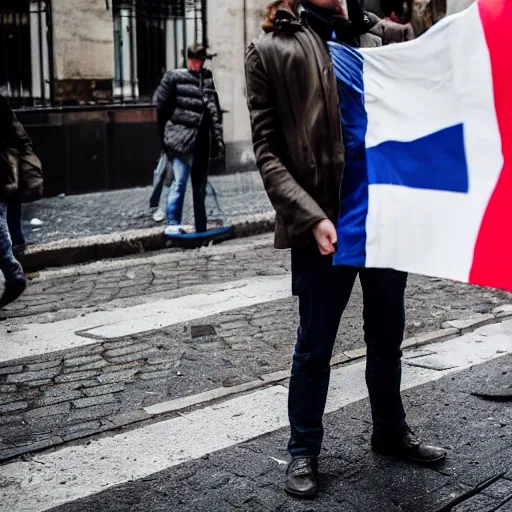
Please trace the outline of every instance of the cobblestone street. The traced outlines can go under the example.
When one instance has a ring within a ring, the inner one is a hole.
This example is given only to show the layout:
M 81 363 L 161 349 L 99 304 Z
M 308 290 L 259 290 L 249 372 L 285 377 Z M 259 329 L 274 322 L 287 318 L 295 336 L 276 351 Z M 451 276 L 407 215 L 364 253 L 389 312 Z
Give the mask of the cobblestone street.
M 23 211 L 23 226 L 29 240 L 34 243 L 49 242 L 65 239 L 83 238 L 87 236 L 116 233 L 134 229 L 151 228 L 159 225 L 152 220 L 152 210 L 148 207 L 152 191 L 152 187 L 146 187 L 69 196 L 61 196 L 46 198 L 33 204 L 25 205 Z M 216 191 L 222 211 L 218 208 L 210 189 L 207 190 L 206 207 L 209 219 L 213 221 L 221 220 L 235 221 L 237 217 L 273 211 L 265 191 L 258 171 L 249 171 L 241 173 L 210 177 L 209 181 Z M 190 185 L 186 194 L 183 220 L 184 224 L 193 224 L 193 211 Z M 32 218 L 42 221 L 42 225 L 31 225 Z M 165 192 L 160 203 L 165 205 Z
M 273 250 L 271 234 L 192 251 L 169 250 L 151 254 L 41 272 L 33 276 L 26 293 L 17 303 L 0 313 L 0 330 L 5 349 L 0 360 L 0 459 L 4 461 L 37 458 L 37 453 L 118 433 L 124 428 L 131 432 L 166 418 L 177 418 L 189 407 L 286 381 L 297 324 L 297 300 L 290 295 L 289 252 Z M 442 280 L 412 275 L 407 289 L 407 347 L 429 332 L 441 341 L 498 320 L 501 313 L 508 314 L 511 294 Z M 361 290 L 358 283 L 340 326 L 333 362 L 334 368 L 363 358 Z M 251 487 L 255 505 L 220 505 L 220 510 L 265 510 L 260 493 Z M 206 510 L 187 483 L 187 497 L 179 510 Z M 212 475 L 211 490 L 233 478 L 205 464 Z M 128 510 L 115 499 L 102 510 Z M 79 507 L 61 510 L 93 510 L 93 500 Z M 211 304 L 206 309 L 197 302 L 205 294 Z M 196 307 L 200 308 L 191 316 L 184 307 Z M 235 449 L 259 453 L 249 446 Z M 276 446 L 283 447 L 283 432 Z M 282 499 L 282 510 L 290 510 Z M 166 495 L 177 492 L 169 488 Z M 396 508 L 374 509 L 388 511 Z

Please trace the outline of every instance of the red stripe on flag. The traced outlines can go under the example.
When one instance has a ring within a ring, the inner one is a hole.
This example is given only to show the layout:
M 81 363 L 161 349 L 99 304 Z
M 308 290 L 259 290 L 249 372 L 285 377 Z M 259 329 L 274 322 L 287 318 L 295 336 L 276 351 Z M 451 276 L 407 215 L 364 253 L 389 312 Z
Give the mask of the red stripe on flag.
M 491 59 L 495 105 L 502 142 L 502 148 L 504 159 L 504 167 L 484 216 L 475 248 L 473 264 L 469 279 L 471 283 L 512 290 L 512 130 L 512 94 L 510 77 L 512 61 L 512 0 L 479 0 L 479 10 Z

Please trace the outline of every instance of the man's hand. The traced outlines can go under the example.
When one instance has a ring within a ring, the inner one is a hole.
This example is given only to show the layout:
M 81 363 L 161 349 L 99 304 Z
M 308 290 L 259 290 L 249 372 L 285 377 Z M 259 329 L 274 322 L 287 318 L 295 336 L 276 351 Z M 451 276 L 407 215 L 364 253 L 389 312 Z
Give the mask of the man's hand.
M 334 246 L 337 242 L 337 233 L 334 224 L 328 219 L 324 219 L 316 224 L 313 229 L 313 234 L 315 238 L 321 254 L 325 256 L 332 254 L 336 251 Z

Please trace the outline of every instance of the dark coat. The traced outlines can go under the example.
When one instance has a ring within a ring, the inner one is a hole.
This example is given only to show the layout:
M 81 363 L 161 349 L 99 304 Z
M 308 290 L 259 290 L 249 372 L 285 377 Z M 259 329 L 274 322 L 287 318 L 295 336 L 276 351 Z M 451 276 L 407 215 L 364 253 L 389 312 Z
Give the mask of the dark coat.
M 328 218 L 337 223 L 340 207 L 340 190 L 344 166 L 344 148 L 337 85 L 329 52 L 326 44 L 314 30 L 285 10 L 278 10 L 274 20 L 275 28 L 249 47 L 246 57 L 246 70 L 248 105 L 250 109 L 255 156 L 267 192 L 276 212 L 275 244 L 277 248 L 301 247 L 313 241 L 312 227 L 321 220 Z
M 155 102 L 157 107 L 160 132 L 164 146 L 169 156 L 187 156 L 193 154 L 196 150 L 196 142 L 200 129 L 207 129 L 212 135 L 214 154 L 221 157 L 224 153 L 224 146 L 222 124 L 222 117 L 211 71 L 204 69 L 199 73 L 191 72 L 185 69 L 167 71 L 155 94 Z
M 30 202 L 41 198 L 43 194 L 43 179 L 41 162 L 33 151 L 31 140 L 11 109 L 6 98 L 0 94 L 0 200 L 16 199 L 22 202 Z

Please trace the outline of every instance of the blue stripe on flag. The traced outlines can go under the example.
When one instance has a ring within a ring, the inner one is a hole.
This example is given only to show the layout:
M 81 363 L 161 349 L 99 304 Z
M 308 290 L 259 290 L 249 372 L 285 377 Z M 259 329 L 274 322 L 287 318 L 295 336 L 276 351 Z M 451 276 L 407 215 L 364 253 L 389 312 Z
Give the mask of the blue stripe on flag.
M 464 144 L 464 132 L 462 123 L 409 142 L 386 141 L 366 151 L 369 185 L 389 184 L 421 189 L 466 193 L 469 189 L 468 169 Z
M 338 249 L 333 261 L 335 265 L 364 266 L 366 258 L 366 220 L 368 209 L 368 181 L 365 142 L 368 121 L 364 103 L 363 58 L 359 52 L 351 47 L 338 45 L 330 45 L 334 68 L 337 79 L 345 147 L 345 167 L 341 191 L 341 211 L 337 226 L 338 242 Z

